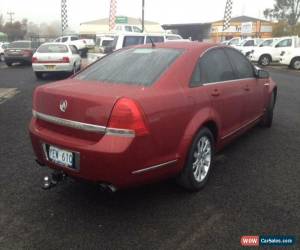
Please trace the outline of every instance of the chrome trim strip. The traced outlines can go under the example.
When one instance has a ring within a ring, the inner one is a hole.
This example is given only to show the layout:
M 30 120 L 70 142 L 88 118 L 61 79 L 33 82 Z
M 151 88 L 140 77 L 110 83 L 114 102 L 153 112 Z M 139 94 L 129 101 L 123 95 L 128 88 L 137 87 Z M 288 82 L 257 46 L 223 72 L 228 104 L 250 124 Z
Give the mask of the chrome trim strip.
M 164 167 L 173 163 L 177 162 L 179 160 L 175 159 L 177 160 L 174 160 L 160 164 L 149 167 L 144 169 L 133 171 L 132 174 L 139 174 L 154 170 L 159 168 Z
M 41 113 L 34 110 L 32 110 L 33 117 L 44 121 L 63 126 L 81 130 L 89 132 L 99 133 L 108 135 L 112 136 L 116 136 L 127 137 L 131 138 L 135 137 L 135 131 L 131 130 L 112 128 L 108 128 L 104 126 L 95 125 L 69 120 Z
M 128 137 L 132 138 L 135 137 L 135 131 L 131 130 L 122 129 L 110 128 L 106 128 L 106 135 L 119 136 L 124 137 Z
M 105 133 L 107 127 L 90 124 L 74 121 L 56 117 L 53 116 L 40 113 L 34 110 L 32 111 L 33 117 L 34 117 L 41 120 L 59 125 L 76 129 L 78 129 L 90 132 L 101 133 Z
M 243 125 L 239 128 L 222 137 L 221 140 L 223 140 L 227 138 L 236 133 L 242 129 L 255 122 L 263 116 L 261 115 L 251 121 Z
M 252 77 L 254 78 L 246 78 L 240 79 L 236 79 L 225 81 L 210 83 L 201 84 L 204 86 L 214 85 L 226 83 L 231 82 L 238 82 L 248 80 L 253 80 L 257 78 Z

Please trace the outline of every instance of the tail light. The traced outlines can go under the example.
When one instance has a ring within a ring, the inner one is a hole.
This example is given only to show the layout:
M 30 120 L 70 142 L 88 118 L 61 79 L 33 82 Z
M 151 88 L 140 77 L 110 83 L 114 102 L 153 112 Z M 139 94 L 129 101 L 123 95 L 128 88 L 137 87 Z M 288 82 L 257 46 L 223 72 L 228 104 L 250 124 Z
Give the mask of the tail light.
M 62 59 L 63 63 L 69 63 L 70 61 L 69 57 L 63 57 Z
M 32 63 L 37 63 L 38 61 L 39 60 L 35 57 L 32 57 Z
M 22 53 L 23 51 L 23 55 L 31 55 L 32 53 L 32 51 L 30 50 L 23 50 Z
M 134 101 L 130 99 L 126 98 L 122 98 L 117 101 L 114 107 L 112 113 L 110 117 L 108 128 L 112 131 L 123 130 L 127 130 L 134 133 L 134 135 L 141 136 L 148 134 L 149 132 L 147 125 L 146 126 L 145 116 L 140 106 Z

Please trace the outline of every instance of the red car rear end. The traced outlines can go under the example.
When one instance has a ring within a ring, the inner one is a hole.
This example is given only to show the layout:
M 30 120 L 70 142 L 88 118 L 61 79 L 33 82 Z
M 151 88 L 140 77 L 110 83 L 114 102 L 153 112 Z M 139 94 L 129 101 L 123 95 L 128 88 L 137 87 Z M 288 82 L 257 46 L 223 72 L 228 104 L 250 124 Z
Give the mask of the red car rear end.
M 194 186 L 184 185 L 192 190 L 198 190 L 205 184 L 214 152 L 227 142 L 222 140 L 225 132 L 230 139 L 232 130 L 244 129 L 253 125 L 263 118 L 265 109 L 276 86 L 267 76 L 254 81 L 263 86 L 253 94 L 259 103 L 252 117 L 245 115 L 243 120 L 239 109 L 230 116 L 230 106 L 227 105 L 227 115 L 220 116 L 213 100 L 219 97 L 209 94 L 214 90 L 210 85 L 196 89 L 190 86 L 191 79 L 195 73 L 197 62 L 204 52 L 217 46 L 211 44 L 191 43 L 174 43 L 170 44 L 160 44 L 155 47 L 145 46 L 118 51 L 97 62 L 71 79 L 42 86 L 35 89 L 33 105 L 33 116 L 30 126 L 30 134 L 34 150 L 39 163 L 61 171 L 68 175 L 99 183 L 112 185 L 117 188 L 124 188 L 180 175 L 186 183 L 187 166 L 192 160 L 192 171 L 200 182 Z M 235 106 L 244 99 L 242 95 L 238 98 L 231 97 Z M 209 132 L 203 137 L 199 137 L 204 127 Z M 221 95 L 227 92 L 221 88 L 219 101 L 224 102 Z M 262 81 L 270 83 L 267 87 Z M 240 87 L 232 85 L 233 89 Z M 199 151 L 192 151 L 198 147 Z M 195 169 L 199 166 L 202 170 Z

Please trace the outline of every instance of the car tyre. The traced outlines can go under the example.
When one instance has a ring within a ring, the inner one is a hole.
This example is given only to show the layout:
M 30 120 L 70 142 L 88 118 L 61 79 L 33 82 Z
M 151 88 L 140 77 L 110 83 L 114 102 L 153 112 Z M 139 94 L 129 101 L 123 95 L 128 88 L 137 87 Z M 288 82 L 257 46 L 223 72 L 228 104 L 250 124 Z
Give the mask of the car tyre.
M 298 58 L 294 58 L 291 63 L 291 67 L 296 70 L 300 70 L 300 57 L 296 57 Z
M 198 191 L 204 187 L 209 177 L 212 165 L 214 152 L 214 137 L 211 131 L 207 128 L 202 128 L 198 133 L 193 141 L 192 145 L 189 151 L 187 160 L 183 170 L 182 171 L 177 180 L 178 184 L 190 191 L 194 192 Z
M 270 65 L 270 64 L 272 60 L 272 58 L 268 55 L 262 55 L 259 59 L 258 63 L 260 64 L 258 65 L 266 66 Z
M 43 72 L 35 72 L 35 75 L 37 79 L 43 79 Z
M 274 92 L 273 92 L 267 108 L 264 114 L 260 123 L 260 126 L 263 127 L 270 128 L 272 127 L 273 119 L 273 115 L 275 104 L 275 96 Z

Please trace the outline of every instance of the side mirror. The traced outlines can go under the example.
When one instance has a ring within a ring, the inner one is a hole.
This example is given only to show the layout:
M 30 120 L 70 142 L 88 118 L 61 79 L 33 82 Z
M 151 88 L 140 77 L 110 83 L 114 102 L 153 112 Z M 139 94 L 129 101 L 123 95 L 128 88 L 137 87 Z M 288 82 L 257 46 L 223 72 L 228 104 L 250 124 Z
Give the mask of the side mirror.
M 270 76 L 269 72 L 261 69 L 258 69 L 256 74 L 258 79 L 268 79 Z

